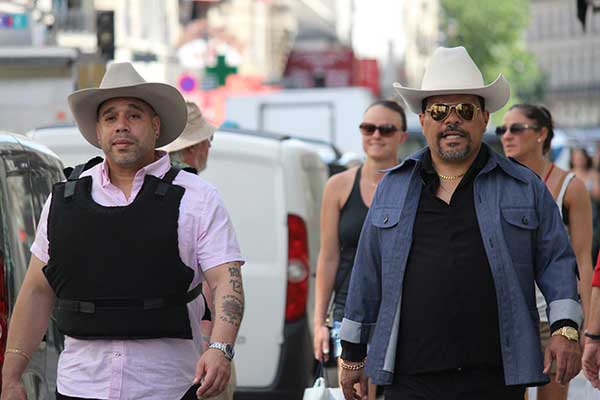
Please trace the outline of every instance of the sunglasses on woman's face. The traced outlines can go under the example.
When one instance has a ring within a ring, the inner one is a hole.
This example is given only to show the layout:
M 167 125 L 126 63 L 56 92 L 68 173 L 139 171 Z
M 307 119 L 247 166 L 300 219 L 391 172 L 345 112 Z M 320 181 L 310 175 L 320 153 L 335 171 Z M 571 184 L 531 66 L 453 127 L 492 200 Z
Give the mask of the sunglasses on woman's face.
M 431 105 L 425 112 L 428 112 L 433 120 L 438 121 L 442 121 L 448 117 L 452 111 L 454 109 L 460 118 L 467 121 L 470 121 L 474 119 L 478 110 L 480 110 L 479 107 L 471 103 L 460 103 L 451 105 L 451 104 L 436 103 Z
M 502 136 L 504 134 L 508 131 L 512 134 L 520 134 L 524 132 L 525 130 L 530 129 L 537 130 L 538 128 L 537 126 L 533 125 L 517 123 L 513 123 L 508 127 L 504 125 L 498 126 L 496 129 L 496 133 L 498 136 Z
M 381 136 L 388 137 L 392 136 L 394 134 L 398 131 L 398 128 L 392 124 L 387 124 L 377 125 L 369 123 L 361 123 L 359 126 L 361 133 L 366 136 L 370 136 L 374 134 L 377 129 Z

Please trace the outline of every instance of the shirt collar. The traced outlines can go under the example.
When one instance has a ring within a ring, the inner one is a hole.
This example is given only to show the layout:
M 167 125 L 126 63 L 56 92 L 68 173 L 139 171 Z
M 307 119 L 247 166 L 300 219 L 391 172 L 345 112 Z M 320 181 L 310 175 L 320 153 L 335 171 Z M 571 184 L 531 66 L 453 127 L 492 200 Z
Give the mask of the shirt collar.
M 480 171 L 482 174 L 486 174 L 498 167 L 507 174 L 520 181 L 523 183 L 528 183 L 530 178 L 529 179 L 528 169 L 522 166 L 518 163 L 499 154 L 483 141 L 481 147 L 487 149 L 488 156 L 484 166 Z M 403 162 L 385 172 L 397 173 L 409 167 L 422 162 L 424 157 L 429 151 L 428 147 L 424 147 L 406 158 Z
M 143 180 L 146 175 L 150 175 L 161 178 L 167 173 L 171 166 L 170 159 L 165 151 L 157 150 L 155 152 L 157 160 L 143 167 L 137 171 L 134 177 L 134 181 Z M 106 159 L 101 164 L 100 168 L 101 186 L 105 187 L 111 184 L 109 176 L 108 165 Z
M 470 166 L 465 175 L 464 179 L 461 181 L 469 181 L 475 177 L 486 165 L 490 156 L 488 147 L 484 144 L 482 144 L 476 158 Z M 437 173 L 433 167 L 433 164 L 431 156 L 431 152 L 428 148 L 427 151 L 423 153 L 420 173 L 423 179 L 426 180 L 432 179 L 433 177 L 437 178 Z

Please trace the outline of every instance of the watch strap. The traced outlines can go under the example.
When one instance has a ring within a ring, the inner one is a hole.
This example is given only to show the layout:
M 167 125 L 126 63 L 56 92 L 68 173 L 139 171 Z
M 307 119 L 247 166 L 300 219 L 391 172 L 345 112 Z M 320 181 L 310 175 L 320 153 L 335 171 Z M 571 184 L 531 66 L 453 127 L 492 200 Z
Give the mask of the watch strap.
M 563 326 L 563 327 L 552 332 L 551 336 L 555 336 L 559 335 L 564 337 L 572 341 L 579 341 L 579 334 L 578 330 L 572 327 L 568 326 Z
M 229 344 L 221 342 L 210 342 L 208 346 L 209 349 L 216 349 L 221 351 L 230 362 L 233 358 L 235 353 L 233 349 L 233 346 Z

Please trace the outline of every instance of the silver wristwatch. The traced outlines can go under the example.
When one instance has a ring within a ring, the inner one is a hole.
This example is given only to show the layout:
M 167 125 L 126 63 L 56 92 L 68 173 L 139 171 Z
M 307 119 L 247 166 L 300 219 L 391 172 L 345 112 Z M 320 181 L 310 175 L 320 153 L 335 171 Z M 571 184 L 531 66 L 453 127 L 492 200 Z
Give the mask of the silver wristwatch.
M 219 342 L 210 342 L 208 346 L 209 349 L 217 349 L 224 353 L 225 357 L 230 361 L 232 360 L 235 354 L 234 350 L 233 345 L 225 343 Z

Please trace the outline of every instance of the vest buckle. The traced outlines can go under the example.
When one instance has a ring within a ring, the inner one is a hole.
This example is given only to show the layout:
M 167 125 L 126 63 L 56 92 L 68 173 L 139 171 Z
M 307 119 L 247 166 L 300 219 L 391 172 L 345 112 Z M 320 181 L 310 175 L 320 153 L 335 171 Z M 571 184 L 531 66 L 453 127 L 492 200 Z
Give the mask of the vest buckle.
M 86 313 L 91 314 L 95 313 L 95 304 L 92 302 L 86 302 L 80 301 L 82 302 L 78 302 L 78 311 L 82 313 Z

